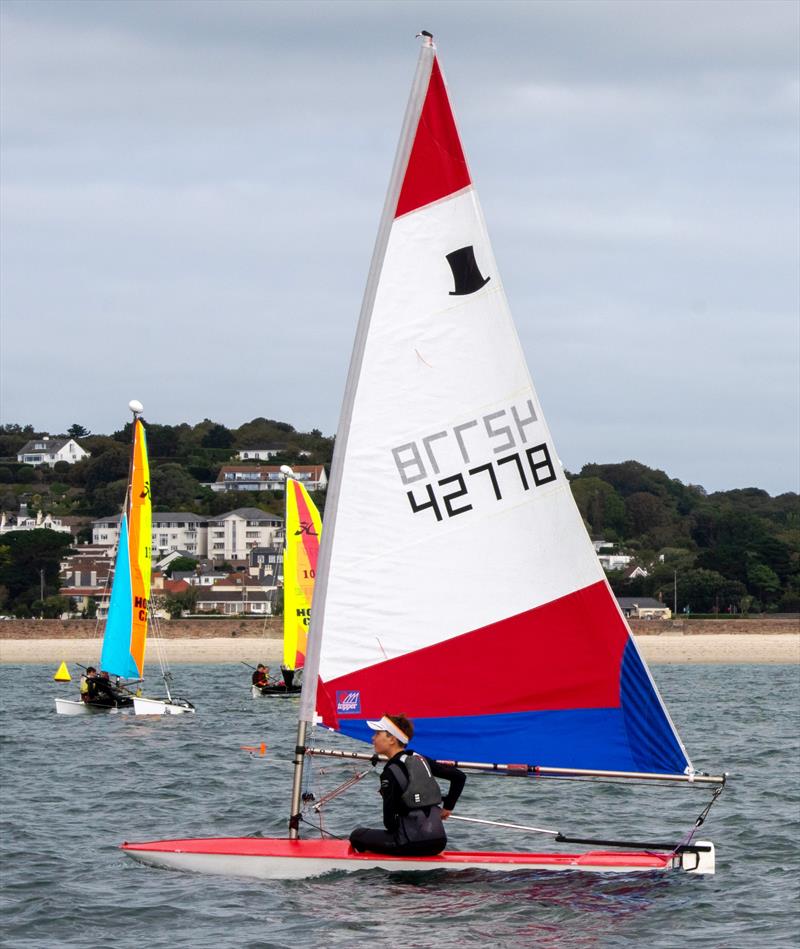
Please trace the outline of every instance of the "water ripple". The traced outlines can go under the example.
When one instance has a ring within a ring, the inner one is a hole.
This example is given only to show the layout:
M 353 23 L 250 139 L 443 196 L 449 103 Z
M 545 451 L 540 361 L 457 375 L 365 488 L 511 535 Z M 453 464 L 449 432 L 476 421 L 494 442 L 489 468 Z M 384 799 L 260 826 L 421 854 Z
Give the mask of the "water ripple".
M 381 871 L 333 875 L 319 880 L 262 882 L 157 871 L 127 860 L 118 849 L 120 841 L 175 836 L 284 835 L 287 815 L 297 704 L 250 700 L 245 673 L 234 667 L 181 667 L 179 676 L 200 699 L 198 716 L 139 720 L 125 716 L 67 718 L 54 715 L 51 699 L 75 687 L 53 683 L 50 667 L 3 666 L 0 704 L 2 891 L 0 913 L 5 943 L 14 949 L 172 947 L 258 949 L 335 947 L 470 949 L 487 945 L 579 949 L 606 947 L 735 947 L 739 949 L 796 949 L 800 734 L 797 667 L 659 666 L 656 678 L 695 764 L 732 772 L 731 782 L 700 833 L 718 845 L 716 877 L 562 874 L 465 872 L 392 875 Z M 559 827 L 567 834 L 677 836 L 690 826 L 708 798 L 704 793 L 472 777 L 459 806 L 461 813 Z M 379 820 L 376 779 L 370 777 L 326 808 L 326 828 L 344 836 L 355 823 Z M 538 843 L 500 830 L 459 825 L 450 829 L 455 848 L 507 849 Z M 341 765 L 314 767 L 317 793 L 344 780 Z M 239 746 L 268 743 L 267 758 L 250 758 Z

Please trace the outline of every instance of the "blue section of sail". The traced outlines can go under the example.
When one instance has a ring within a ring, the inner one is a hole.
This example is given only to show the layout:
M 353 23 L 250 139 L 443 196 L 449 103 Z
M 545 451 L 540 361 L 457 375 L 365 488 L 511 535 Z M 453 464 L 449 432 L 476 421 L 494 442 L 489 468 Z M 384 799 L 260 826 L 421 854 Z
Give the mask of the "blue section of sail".
M 689 763 L 657 695 L 644 665 L 633 643 L 630 639 L 623 654 L 620 675 L 620 702 L 628 743 L 634 760 L 641 763 L 636 770 L 657 773 L 683 773 Z
M 683 774 L 687 762 L 634 649 L 631 657 L 626 654 L 623 670 L 622 708 L 611 708 L 534 711 L 494 715 L 414 719 L 415 730 L 411 748 L 434 759 L 583 769 L 672 774 Z M 368 743 L 373 733 L 363 721 L 339 717 L 341 732 Z
M 131 572 L 127 518 L 124 513 L 121 520 L 119 542 L 114 572 L 111 597 L 105 629 L 100 665 L 101 670 L 120 677 L 135 678 L 140 674 L 130 651 L 132 622 L 132 599 Z

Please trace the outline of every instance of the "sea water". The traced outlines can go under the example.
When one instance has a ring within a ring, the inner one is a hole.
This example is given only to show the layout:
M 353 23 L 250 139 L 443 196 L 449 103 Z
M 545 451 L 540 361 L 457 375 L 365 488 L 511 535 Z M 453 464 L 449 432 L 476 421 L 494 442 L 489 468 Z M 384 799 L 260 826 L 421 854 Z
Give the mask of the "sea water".
M 76 685 L 52 682 L 55 665 L 0 667 L 0 729 L 2 741 L 2 945 L 16 949 L 40 947 L 148 947 L 443 947 L 528 946 L 551 947 L 795 947 L 799 945 L 798 866 L 800 669 L 796 666 L 657 666 L 653 672 L 695 767 L 713 772 L 729 771 L 731 780 L 698 835 L 717 844 L 716 876 L 629 874 L 442 872 L 393 875 L 380 870 L 334 874 L 317 880 L 264 882 L 158 870 L 135 863 L 117 848 L 122 841 L 194 836 L 285 835 L 298 700 L 250 698 L 248 671 L 242 665 L 176 667 L 176 689 L 197 704 L 197 716 L 142 718 L 120 715 L 56 716 L 53 697 L 75 693 Z M 697 788 L 650 788 L 472 775 L 455 813 L 557 829 L 568 835 L 675 841 L 690 828 L 710 796 Z M 356 823 L 381 824 L 376 775 L 371 774 L 323 809 L 325 828 L 344 837 Z M 459 849 L 548 849 L 549 839 L 513 831 L 449 822 L 450 846 Z M 315 759 L 309 786 L 319 796 L 364 767 Z M 502 688 L 502 681 L 481 677 L 479 688 Z M 241 749 L 267 743 L 264 758 Z M 366 747 L 333 735 L 340 747 Z

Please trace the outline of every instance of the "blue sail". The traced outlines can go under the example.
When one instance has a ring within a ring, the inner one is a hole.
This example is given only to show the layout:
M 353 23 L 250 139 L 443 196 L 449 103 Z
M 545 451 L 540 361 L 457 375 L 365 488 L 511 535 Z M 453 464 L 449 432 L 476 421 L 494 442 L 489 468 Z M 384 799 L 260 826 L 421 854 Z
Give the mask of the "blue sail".
M 139 676 L 139 671 L 131 654 L 132 604 L 131 571 L 127 517 L 123 514 L 121 520 L 119 542 L 114 573 L 109 611 L 106 623 L 100 665 L 101 670 L 120 677 L 135 678 Z

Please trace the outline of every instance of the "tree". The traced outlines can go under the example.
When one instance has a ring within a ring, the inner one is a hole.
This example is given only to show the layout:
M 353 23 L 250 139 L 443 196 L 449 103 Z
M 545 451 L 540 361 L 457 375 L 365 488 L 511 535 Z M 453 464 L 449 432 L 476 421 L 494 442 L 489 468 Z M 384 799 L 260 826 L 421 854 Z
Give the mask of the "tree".
M 172 458 L 178 454 L 179 444 L 179 435 L 176 429 L 172 426 L 165 425 L 149 424 L 146 429 L 146 436 L 149 454 L 151 458 Z
M 39 614 L 44 618 L 51 619 L 60 618 L 63 614 L 71 612 L 71 601 L 69 597 L 55 595 L 46 597 L 44 601 L 35 601 L 32 605 L 32 611 Z
M 621 537 L 625 522 L 625 504 L 612 486 L 598 477 L 578 477 L 569 484 L 581 514 L 594 537 L 600 537 L 609 532 Z
M 201 446 L 208 448 L 219 448 L 228 449 L 233 445 L 234 441 L 233 433 L 224 426 L 220 424 L 214 423 L 201 440 Z
M 164 607 L 173 619 L 181 617 L 186 612 L 194 612 L 199 595 L 199 591 L 197 587 L 191 586 L 187 589 L 179 593 L 167 595 L 164 599 Z
M 130 452 L 128 448 L 118 444 L 111 444 L 100 454 L 84 460 L 81 464 L 87 491 L 91 496 L 98 486 L 105 485 L 118 480 L 128 478 L 130 459 Z
M 69 550 L 72 539 L 71 535 L 46 529 L 38 529 L 27 531 L 11 531 L 3 536 L 3 547 L 7 549 L 7 554 L 0 558 L 0 583 L 8 589 L 9 608 L 16 612 L 21 608 L 29 613 L 34 602 L 41 600 L 41 584 L 43 578 L 45 596 L 56 593 L 59 589 L 59 576 L 60 562 Z
M 776 597 L 781 588 L 780 578 L 770 567 L 758 562 L 747 565 L 747 580 L 749 589 L 757 594 L 761 602 L 765 606 Z
M 78 423 L 74 423 L 67 431 L 68 436 L 74 439 L 84 438 L 91 435 L 91 431 Z
M 628 496 L 625 501 L 627 535 L 641 535 L 662 524 L 665 517 L 665 512 L 663 500 L 648 492 L 637 492 Z
M 178 464 L 170 463 L 156 468 L 151 472 L 152 494 L 154 504 L 159 510 L 168 511 L 177 511 L 193 504 L 195 498 L 201 491 L 199 483 Z
M 166 569 L 167 574 L 171 577 L 173 576 L 175 572 L 185 572 L 192 571 L 196 568 L 198 561 L 195 559 L 187 557 L 178 557 L 169 563 Z

